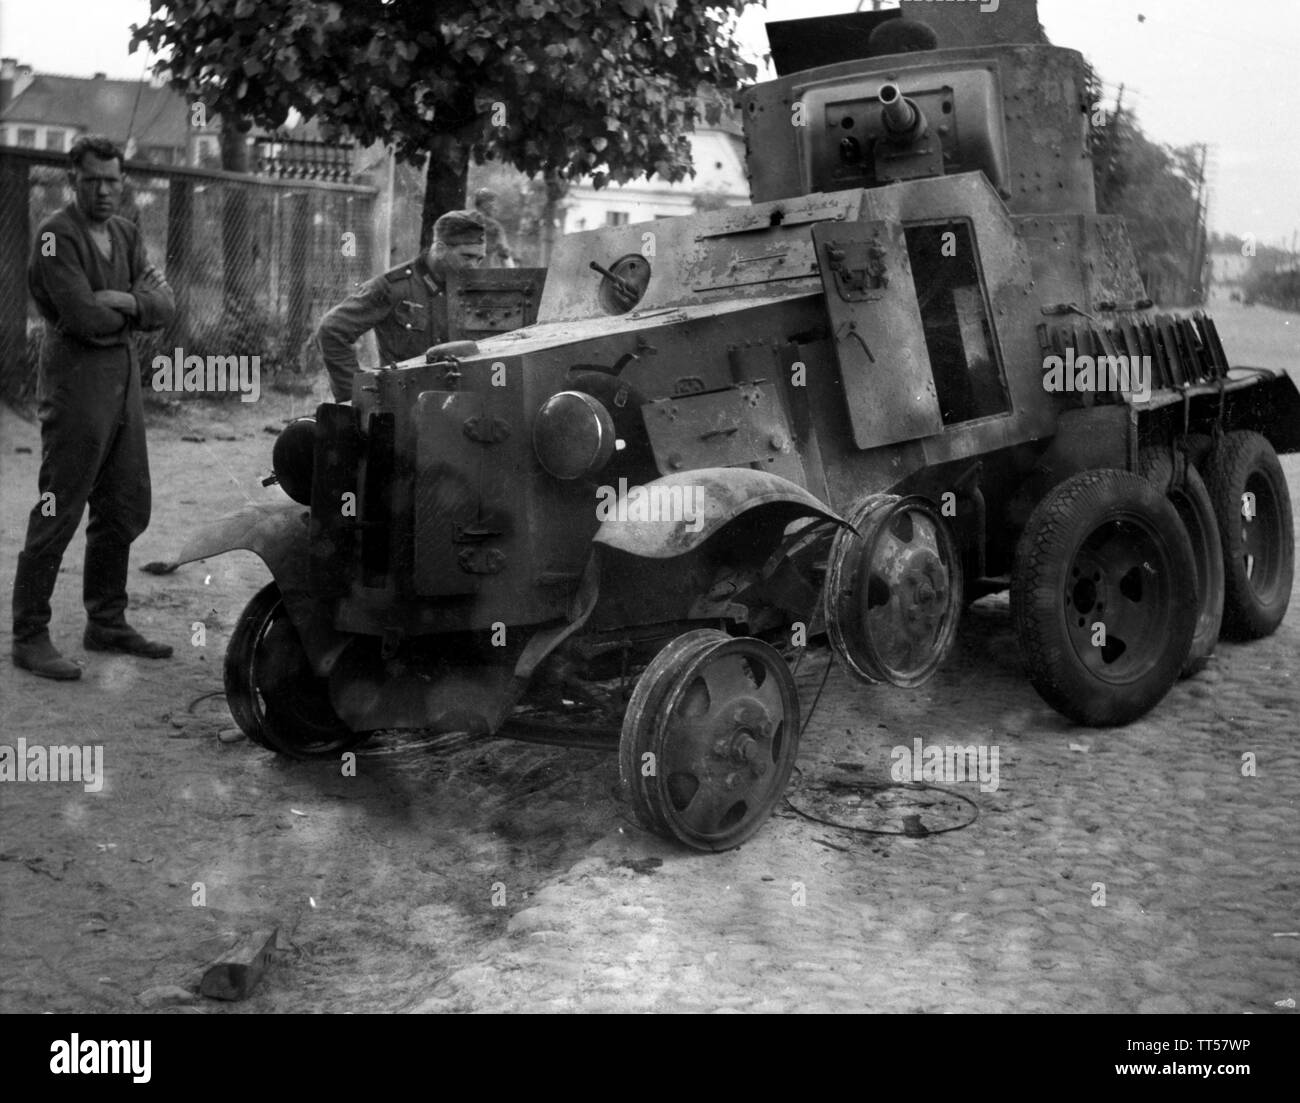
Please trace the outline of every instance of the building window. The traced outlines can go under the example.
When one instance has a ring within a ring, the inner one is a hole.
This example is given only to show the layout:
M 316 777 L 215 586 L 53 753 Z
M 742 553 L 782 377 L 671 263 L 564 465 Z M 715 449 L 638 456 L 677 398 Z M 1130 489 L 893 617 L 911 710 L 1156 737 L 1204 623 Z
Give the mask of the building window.
M 36 130 L 33 128 L 17 128 L 17 146 L 21 148 L 35 148 L 36 142 Z
M 624 226 L 628 224 L 629 218 L 628 212 L 620 211 L 606 211 L 606 225 L 612 227 Z
M 65 131 L 54 129 L 46 129 L 46 149 L 52 151 L 63 152 L 65 148 Z

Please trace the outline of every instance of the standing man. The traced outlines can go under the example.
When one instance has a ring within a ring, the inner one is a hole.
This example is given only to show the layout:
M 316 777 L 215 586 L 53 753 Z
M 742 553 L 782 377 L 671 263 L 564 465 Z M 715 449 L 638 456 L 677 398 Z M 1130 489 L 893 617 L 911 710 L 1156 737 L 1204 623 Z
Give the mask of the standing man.
M 448 341 L 446 273 L 483 264 L 485 228 L 470 211 L 447 212 L 435 222 L 432 245 L 425 254 L 372 279 L 325 315 L 315 335 L 325 363 L 336 402 L 351 400 L 353 374 L 360 369 L 354 344 L 366 331 L 375 330 L 382 365 L 423 355 L 429 347 Z
M 495 216 L 498 197 L 496 193 L 486 188 L 479 188 L 474 195 L 474 204 L 477 216 L 486 229 L 486 262 L 488 267 L 515 267 L 515 261 L 503 226 Z
M 123 151 L 102 136 L 83 136 L 71 147 L 69 178 L 75 200 L 37 228 L 28 267 L 29 290 L 45 323 L 40 359 L 38 391 L 42 444 L 38 502 L 31 512 L 13 589 L 13 663 L 38 675 L 60 680 L 80 678 L 80 667 L 60 655 L 49 638 L 50 600 L 62 558 L 89 504 L 83 591 L 88 622 L 82 642 L 87 650 L 123 652 L 153 658 L 170 657 L 173 648 L 144 638 L 125 621 L 129 544 L 146 528 L 152 506 L 138 363 L 132 339 L 134 330 L 162 327 L 175 312 L 171 289 L 147 258 L 138 227 L 115 214 L 121 198 Z

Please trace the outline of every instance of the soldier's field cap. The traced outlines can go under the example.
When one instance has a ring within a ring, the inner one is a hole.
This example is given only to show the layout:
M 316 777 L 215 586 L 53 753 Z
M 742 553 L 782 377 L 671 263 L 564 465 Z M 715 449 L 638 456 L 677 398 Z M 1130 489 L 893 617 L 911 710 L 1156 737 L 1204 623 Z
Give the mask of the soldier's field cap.
M 463 210 L 446 212 L 436 220 L 433 230 L 435 241 L 448 245 L 476 244 L 485 242 L 486 228 L 474 213 Z

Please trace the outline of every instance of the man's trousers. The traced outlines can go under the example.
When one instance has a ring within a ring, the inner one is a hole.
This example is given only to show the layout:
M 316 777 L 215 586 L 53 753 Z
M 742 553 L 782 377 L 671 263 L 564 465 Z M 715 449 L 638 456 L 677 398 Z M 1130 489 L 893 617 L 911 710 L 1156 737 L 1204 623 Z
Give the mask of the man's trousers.
M 147 527 L 152 506 L 142 399 L 136 358 L 129 347 L 120 347 L 88 350 L 84 356 L 60 356 L 42 364 L 40 416 L 42 445 L 38 500 L 29 517 L 25 547 L 19 558 L 13 601 L 15 641 L 28 640 L 47 631 L 51 614 L 49 601 L 62 558 L 89 506 L 83 596 L 89 620 L 104 627 L 125 625 L 127 569 L 130 543 Z

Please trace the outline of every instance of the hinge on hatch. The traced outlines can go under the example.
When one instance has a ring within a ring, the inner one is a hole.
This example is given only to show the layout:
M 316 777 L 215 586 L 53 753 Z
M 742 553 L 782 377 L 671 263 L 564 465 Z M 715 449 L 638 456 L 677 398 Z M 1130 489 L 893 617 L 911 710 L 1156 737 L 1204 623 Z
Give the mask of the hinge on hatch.
M 827 260 L 841 298 L 846 302 L 865 301 L 870 298 L 869 292 L 886 288 L 889 283 L 885 263 L 886 249 L 877 235 L 865 241 L 841 242 L 832 240 L 827 242 L 825 251 Z

